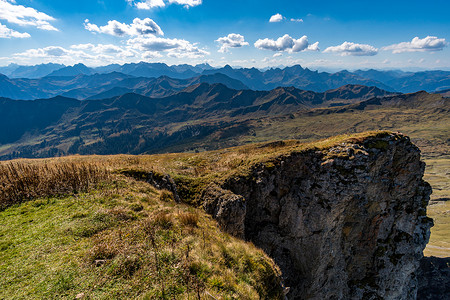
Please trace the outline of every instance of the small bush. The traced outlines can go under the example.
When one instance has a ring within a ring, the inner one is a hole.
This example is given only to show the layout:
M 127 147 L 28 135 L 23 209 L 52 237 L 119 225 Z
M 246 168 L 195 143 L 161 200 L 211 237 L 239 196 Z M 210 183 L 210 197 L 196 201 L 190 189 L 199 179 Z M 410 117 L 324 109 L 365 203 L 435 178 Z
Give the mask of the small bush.
M 170 229 L 173 225 L 172 215 L 168 214 L 164 212 L 160 212 L 162 213 L 157 214 L 154 219 L 154 224 L 164 229 Z
M 178 217 L 181 223 L 182 224 L 186 226 L 198 227 L 199 216 L 198 213 L 187 212 L 183 212 L 179 214 Z
M 173 202 L 174 200 L 174 198 L 173 193 L 167 190 L 162 190 L 160 196 L 160 200 L 164 202 Z

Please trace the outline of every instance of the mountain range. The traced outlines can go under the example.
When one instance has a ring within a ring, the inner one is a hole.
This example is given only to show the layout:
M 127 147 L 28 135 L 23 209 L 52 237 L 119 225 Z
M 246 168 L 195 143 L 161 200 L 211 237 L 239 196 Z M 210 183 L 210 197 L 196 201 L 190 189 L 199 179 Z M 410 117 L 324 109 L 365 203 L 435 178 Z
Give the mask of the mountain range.
M 71 154 L 155 153 L 178 147 L 177 150 L 184 151 L 195 148 L 195 141 L 200 141 L 203 147 L 221 147 L 220 143 L 243 135 L 252 136 L 263 134 L 268 127 L 283 123 L 281 131 L 288 131 L 292 124 L 307 124 L 309 116 L 318 116 L 324 121 L 333 119 L 342 114 L 377 108 L 389 109 L 395 108 L 394 114 L 404 113 L 403 109 L 431 109 L 441 116 L 448 115 L 448 99 L 436 94 L 419 93 L 398 95 L 377 88 L 357 85 L 348 85 L 321 93 L 301 90 L 291 87 L 281 87 L 268 91 L 238 90 L 229 88 L 222 84 L 198 83 L 169 96 L 158 98 L 152 98 L 133 93 L 129 93 L 101 100 L 80 100 L 59 96 L 55 98 L 29 101 L 0 98 L 0 127 L 9 129 L 0 133 L 0 157 L 4 159 L 18 157 L 42 157 Z M 282 134 L 273 127 L 270 135 L 275 136 Z M 216 143 L 207 143 L 210 138 L 215 139 Z M 231 144 L 241 144 L 236 139 Z M 297 119 L 296 114 L 302 114 L 301 118 Z M 296 130 L 287 135 L 292 136 Z
M 27 100 L 60 96 L 70 97 L 78 99 L 102 99 L 122 95 L 128 93 L 135 93 L 151 97 L 163 97 L 172 95 L 190 86 L 200 83 L 221 83 L 233 89 L 249 89 L 241 82 L 219 73 L 208 75 L 202 75 L 187 79 L 179 79 L 162 76 L 157 78 L 137 77 L 117 72 L 112 73 L 87 75 L 67 76 L 48 76 L 36 79 L 29 79 L 25 78 L 11 79 L 0 74 L 0 97 Z
M 193 82 L 203 75 L 215 75 L 215 79 L 210 77 L 207 82 L 229 84 L 231 79 L 235 82 L 229 87 L 238 88 L 236 84 L 255 90 L 271 90 L 275 88 L 292 86 L 299 89 L 311 90 L 317 92 L 322 92 L 348 84 L 374 86 L 384 90 L 396 92 L 409 93 L 424 90 L 430 92 L 445 90 L 450 88 L 450 71 L 405 72 L 399 71 L 361 70 L 350 72 L 345 70 L 333 73 L 313 71 L 298 65 L 290 67 L 261 70 L 254 68 L 233 68 L 228 65 L 222 68 L 214 68 L 207 64 L 193 66 L 187 65 L 179 65 L 169 66 L 163 63 L 142 63 L 114 64 L 102 67 L 91 68 L 79 63 L 73 66 L 65 66 L 54 64 L 50 64 L 34 66 L 24 66 L 12 65 L 5 67 L 0 67 L 0 71 L 3 75 L 0 84 L 0 96 L 17 99 L 34 99 L 59 95 L 65 95 L 81 99 L 88 98 L 111 89 L 115 89 L 105 96 L 118 95 L 117 92 L 131 92 L 140 93 L 145 92 L 141 85 L 136 86 L 137 81 L 149 83 L 151 79 L 166 77 L 173 79 L 186 80 Z M 97 76 L 99 75 L 107 75 L 115 78 L 115 82 L 124 81 L 120 84 L 107 86 L 100 91 L 83 94 L 71 94 L 70 90 L 85 88 L 85 80 L 89 81 L 89 76 Z M 130 78 L 141 78 L 138 80 L 122 80 Z M 224 81 L 224 77 L 215 74 L 225 75 L 229 77 Z M 142 94 L 153 97 L 151 92 Z M 168 94 L 155 94 L 154 96 L 159 96 Z M 51 81 L 57 81 L 53 86 Z M 35 91 L 40 87 L 42 91 Z M 184 89 L 187 84 L 182 84 Z M 46 87 L 41 86 L 50 84 Z

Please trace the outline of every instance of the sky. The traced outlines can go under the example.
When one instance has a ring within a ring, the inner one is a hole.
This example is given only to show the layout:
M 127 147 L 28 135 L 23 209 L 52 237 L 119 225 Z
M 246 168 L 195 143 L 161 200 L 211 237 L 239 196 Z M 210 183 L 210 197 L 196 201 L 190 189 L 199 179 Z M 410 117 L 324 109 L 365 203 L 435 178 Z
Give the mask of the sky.
M 10 64 L 31 65 L 50 62 L 70 65 L 81 63 L 91 66 L 137 62 L 163 62 L 170 65 L 187 63 L 191 64 L 208 63 L 214 66 L 225 65 L 262 68 L 300 64 L 311 69 L 397 69 L 410 70 L 433 69 L 450 70 L 450 0 L 430 0 L 426 1 L 410 0 L 347 1 L 259 0 L 78 0 L 0 0 L 0 67 Z

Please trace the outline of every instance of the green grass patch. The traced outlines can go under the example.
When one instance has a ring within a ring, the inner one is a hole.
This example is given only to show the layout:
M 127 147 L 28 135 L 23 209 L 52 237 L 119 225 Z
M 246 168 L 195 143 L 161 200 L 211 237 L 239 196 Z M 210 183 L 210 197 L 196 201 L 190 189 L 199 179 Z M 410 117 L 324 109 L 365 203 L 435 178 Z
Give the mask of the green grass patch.
M 0 212 L 0 299 L 73 299 L 82 292 L 87 299 L 194 299 L 212 296 L 218 299 L 282 299 L 282 294 L 279 270 L 270 258 L 252 245 L 229 236 L 218 229 L 217 224 L 201 211 L 185 205 L 160 200 L 160 192 L 155 190 L 147 183 L 119 176 L 116 182 L 86 193 L 57 198 L 42 198 L 12 206 Z

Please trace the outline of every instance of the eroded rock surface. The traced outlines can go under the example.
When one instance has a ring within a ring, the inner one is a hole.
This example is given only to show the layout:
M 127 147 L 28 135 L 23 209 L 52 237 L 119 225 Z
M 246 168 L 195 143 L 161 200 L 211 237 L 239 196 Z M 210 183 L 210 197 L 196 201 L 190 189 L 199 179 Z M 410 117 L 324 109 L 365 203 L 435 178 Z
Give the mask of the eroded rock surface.
M 243 197 L 235 194 L 228 190 L 223 189 L 214 184 L 210 184 L 204 191 L 202 195 L 203 203 L 203 207 L 206 212 L 214 217 L 218 222 L 221 228 L 233 235 L 237 237 L 244 238 L 245 236 L 244 228 L 246 211 L 246 204 Z
M 340 144 L 328 150 L 312 150 L 294 153 L 276 158 L 270 162 L 256 165 L 248 176 L 230 177 L 221 187 L 210 187 L 203 194 L 206 210 L 218 219 L 223 228 L 231 233 L 245 238 L 265 250 L 281 268 L 286 286 L 291 287 L 287 297 L 291 299 L 415 299 L 417 294 L 417 272 L 429 235 L 432 222 L 425 214 L 432 187 L 422 180 L 425 165 L 420 160 L 420 151 L 408 138 L 399 134 L 387 134 Z
M 421 264 L 418 273 L 419 288 L 417 298 L 419 300 L 450 300 L 450 257 L 445 258 L 431 257 L 425 257 L 421 260 Z

